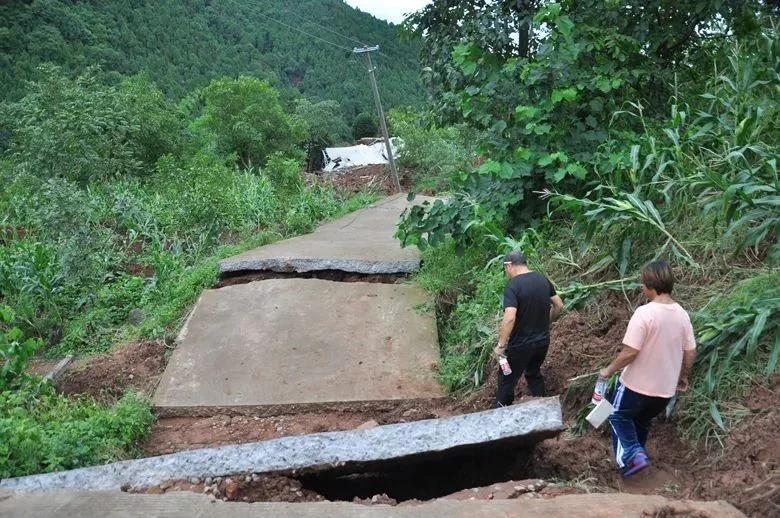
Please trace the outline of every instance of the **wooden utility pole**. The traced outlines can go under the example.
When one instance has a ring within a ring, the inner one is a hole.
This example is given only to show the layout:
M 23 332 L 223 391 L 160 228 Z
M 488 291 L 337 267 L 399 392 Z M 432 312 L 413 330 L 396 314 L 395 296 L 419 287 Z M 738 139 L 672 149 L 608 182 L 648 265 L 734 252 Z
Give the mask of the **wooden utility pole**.
M 379 50 L 379 46 L 377 46 L 354 48 L 353 53 L 366 55 L 368 66 L 368 71 L 375 102 L 380 125 L 384 139 L 391 171 L 391 177 L 396 193 L 401 193 L 401 188 L 399 178 L 393 154 L 383 109 L 381 102 L 377 83 L 375 75 L 375 68 L 372 63 L 371 52 Z

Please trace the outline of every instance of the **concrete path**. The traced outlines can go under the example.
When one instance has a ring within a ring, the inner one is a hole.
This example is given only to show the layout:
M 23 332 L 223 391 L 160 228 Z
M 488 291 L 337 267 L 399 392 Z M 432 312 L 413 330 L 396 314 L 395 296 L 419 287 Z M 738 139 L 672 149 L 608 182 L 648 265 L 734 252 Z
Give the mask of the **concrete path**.
M 153 400 L 160 416 L 212 415 L 216 412 L 249 413 L 256 415 L 328 408 L 344 408 L 359 402 L 366 409 L 369 403 L 437 398 L 443 396 L 435 376 L 439 353 L 433 301 L 422 289 L 408 284 L 348 283 L 311 279 L 292 278 L 257 281 L 204 292 L 180 334 L 178 344 L 164 372 Z M 272 270 L 301 272 L 322 269 L 377 274 L 415 271 L 420 266 L 419 252 L 414 248 L 402 249 L 393 236 L 397 219 L 409 204 L 405 195 L 396 195 L 320 228 L 313 233 L 263 247 L 221 262 L 222 271 Z
M 154 404 L 163 415 L 209 415 L 227 409 L 258 414 L 274 412 L 279 405 L 307 406 L 334 403 L 427 399 L 440 397 L 442 393 L 434 375 L 439 356 L 436 325 L 433 311 L 423 309 L 430 297 L 419 287 L 399 284 L 340 283 L 314 279 L 276 279 L 242 284 L 204 292 L 182 333 L 154 397 Z
M 693 502 L 669 500 L 659 496 L 612 494 L 570 495 L 549 499 L 529 499 L 474 501 L 439 500 L 419 505 L 404 505 L 393 507 L 384 505 L 368 506 L 343 502 L 296 503 L 246 503 L 215 501 L 206 496 L 192 493 L 170 493 L 163 495 L 143 495 L 114 492 L 108 493 L 83 493 L 64 492 L 49 494 L 0 495 L 0 516 L 7 518 L 75 518 L 90 517 L 113 518 L 208 518 L 216 516 L 229 518 L 272 517 L 301 518 L 419 518 L 494 518 L 502 517 L 525 518 L 643 518 L 655 516 L 692 516 L 712 518 L 740 518 L 745 516 L 732 506 L 724 502 Z
M 413 202 L 407 201 L 407 195 L 399 194 L 379 201 L 366 208 L 321 226 L 311 234 L 297 237 L 258 248 L 220 262 L 220 272 L 268 270 L 283 272 L 306 272 L 320 270 L 336 270 L 367 274 L 410 273 L 419 269 L 420 257 L 416 248 L 401 248 L 399 242 L 393 238 L 396 229 L 395 224 L 406 207 L 435 199 L 418 195 Z

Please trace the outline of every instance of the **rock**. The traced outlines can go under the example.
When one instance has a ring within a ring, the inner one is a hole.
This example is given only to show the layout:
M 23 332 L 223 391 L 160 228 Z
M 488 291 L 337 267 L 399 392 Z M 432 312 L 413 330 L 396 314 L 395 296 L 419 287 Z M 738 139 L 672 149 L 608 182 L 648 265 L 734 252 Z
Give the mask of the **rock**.
M 239 482 L 232 481 L 226 485 L 225 490 L 225 495 L 228 499 L 232 500 L 234 499 L 239 488 Z
M 374 420 L 370 420 L 363 423 L 356 428 L 359 430 L 365 430 L 377 427 L 378 426 L 378 422 Z
M 201 483 L 201 481 L 200 479 L 196 477 L 193 477 L 189 479 L 189 483 L 196 485 Z
M 251 483 L 253 480 L 252 476 L 250 475 L 246 475 L 244 479 L 246 483 Z
M 170 488 L 173 484 L 169 481 L 165 481 L 159 484 L 159 488 L 164 491 Z
M 146 318 L 146 314 L 140 309 L 137 308 L 130 311 L 127 318 L 128 322 L 132 325 L 137 326 L 144 322 Z
M 260 475 L 256 474 L 253 474 L 251 477 L 252 482 L 256 483 L 260 481 L 261 479 Z
M 206 477 L 205 481 L 203 482 L 208 486 L 209 486 L 213 483 L 213 479 L 210 477 Z
M 203 489 L 203 493 L 210 493 L 212 488 L 210 486 L 206 485 Z
M 379 495 L 373 495 L 371 499 L 371 503 L 375 504 L 377 503 L 379 499 Z

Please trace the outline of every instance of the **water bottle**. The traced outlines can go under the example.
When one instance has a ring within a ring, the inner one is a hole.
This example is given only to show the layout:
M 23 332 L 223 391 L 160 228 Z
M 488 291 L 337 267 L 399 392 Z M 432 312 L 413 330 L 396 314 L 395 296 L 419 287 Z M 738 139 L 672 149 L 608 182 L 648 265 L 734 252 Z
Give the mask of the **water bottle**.
M 499 358 L 499 364 L 502 371 L 505 376 L 509 376 L 512 372 L 511 368 L 507 359 L 504 355 Z
M 603 379 L 599 378 L 595 386 L 591 401 L 593 404 L 597 404 L 602 401 L 606 392 L 608 381 L 607 379 Z

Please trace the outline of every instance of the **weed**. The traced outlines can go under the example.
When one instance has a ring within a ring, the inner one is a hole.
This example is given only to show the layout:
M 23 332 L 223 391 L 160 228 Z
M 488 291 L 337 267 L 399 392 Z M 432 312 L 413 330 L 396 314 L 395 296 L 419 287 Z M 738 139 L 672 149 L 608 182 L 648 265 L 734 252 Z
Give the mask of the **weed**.
M 146 434 L 153 419 L 148 400 L 129 393 L 111 406 L 105 407 L 88 398 L 72 399 L 54 393 L 50 388 L 45 387 L 39 392 L 28 388 L 12 392 L 0 392 L 0 434 L 3 438 L 0 448 L 0 478 L 69 469 L 121 460 L 134 454 L 138 443 Z

